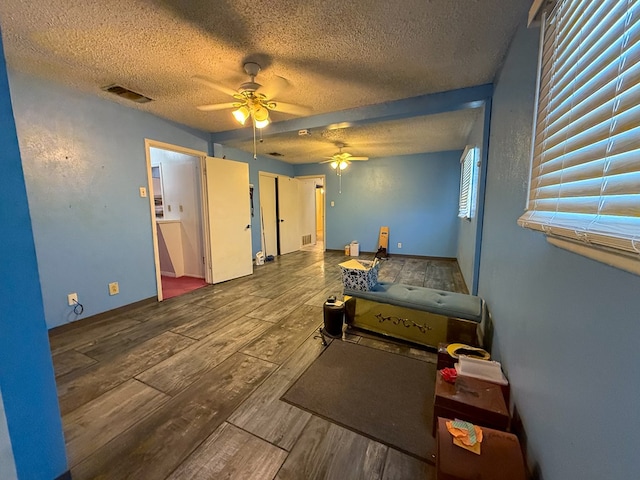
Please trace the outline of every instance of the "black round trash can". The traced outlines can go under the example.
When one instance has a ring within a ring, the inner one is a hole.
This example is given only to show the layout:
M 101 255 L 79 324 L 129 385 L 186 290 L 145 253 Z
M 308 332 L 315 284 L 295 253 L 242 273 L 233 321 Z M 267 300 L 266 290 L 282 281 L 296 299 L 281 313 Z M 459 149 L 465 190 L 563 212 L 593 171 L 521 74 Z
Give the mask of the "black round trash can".
M 324 333 L 332 337 L 341 337 L 342 333 L 344 314 L 344 302 L 337 300 L 333 296 L 328 298 L 323 307 L 324 319 Z

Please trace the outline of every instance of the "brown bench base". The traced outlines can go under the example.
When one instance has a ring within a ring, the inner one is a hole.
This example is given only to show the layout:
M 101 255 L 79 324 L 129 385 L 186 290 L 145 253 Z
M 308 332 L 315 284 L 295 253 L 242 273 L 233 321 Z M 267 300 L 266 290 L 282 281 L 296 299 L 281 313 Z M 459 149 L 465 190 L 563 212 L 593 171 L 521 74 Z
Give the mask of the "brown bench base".
M 463 343 L 474 346 L 480 346 L 480 340 L 478 336 L 478 322 L 448 316 L 374 301 L 367 299 L 351 297 L 347 295 L 344 297 L 346 304 L 346 321 L 348 325 L 381 334 L 418 344 L 435 348 L 442 342 L 453 343 Z
M 524 461 L 519 442 L 515 435 L 508 433 L 483 427 L 483 440 L 481 444 L 481 454 L 477 455 L 453 444 L 451 435 L 447 430 L 445 423 L 448 419 L 438 418 L 437 437 L 436 480 L 526 480 L 526 473 Z

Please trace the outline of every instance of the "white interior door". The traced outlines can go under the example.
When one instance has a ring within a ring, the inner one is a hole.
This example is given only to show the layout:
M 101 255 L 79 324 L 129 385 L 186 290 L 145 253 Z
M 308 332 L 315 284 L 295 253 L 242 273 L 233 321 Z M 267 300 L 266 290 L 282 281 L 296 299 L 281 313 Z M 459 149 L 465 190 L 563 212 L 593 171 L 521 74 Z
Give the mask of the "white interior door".
M 203 168 L 204 177 L 203 182 L 204 205 L 206 209 L 205 217 L 208 260 L 206 280 L 210 283 L 217 283 L 253 273 L 251 238 L 251 221 L 249 187 L 249 166 L 245 163 L 206 156 Z
M 259 189 L 261 213 L 261 225 L 262 233 L 261 237 L 262 247 L 262 251 L 267 255 L 277 256 L 277 228 L 276 205 L 276 177 L 272 175 L 261 174 L 259 176 Z
M 284 176 L 278 176 L 278 221 L 280 248 L 280 254 L 290 253 L 301 249 L 300 220 L 300 211 L 299 180 Z

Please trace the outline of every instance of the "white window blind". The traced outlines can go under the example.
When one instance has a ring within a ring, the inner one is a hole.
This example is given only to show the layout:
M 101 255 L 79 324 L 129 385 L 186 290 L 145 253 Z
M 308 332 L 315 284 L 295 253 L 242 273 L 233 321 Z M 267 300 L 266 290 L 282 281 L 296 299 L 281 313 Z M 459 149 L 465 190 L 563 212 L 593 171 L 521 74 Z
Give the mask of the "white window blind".
M 461 165 L 460 193 L 459 204 L 459 210 L 458 217 L 467 219 L 471 218 L 474 198 L 474 186 L 475 180 L 476 148 L 467 146 L 464 151 L 460 161 Z
M 543 19 L 542 39 L 529 195 L 527 211 L 518 221 L 521 226 L 542 231 L 547 235 L 640 255 L 640 9 L 638 0 L 559 0 L 553 11 Z

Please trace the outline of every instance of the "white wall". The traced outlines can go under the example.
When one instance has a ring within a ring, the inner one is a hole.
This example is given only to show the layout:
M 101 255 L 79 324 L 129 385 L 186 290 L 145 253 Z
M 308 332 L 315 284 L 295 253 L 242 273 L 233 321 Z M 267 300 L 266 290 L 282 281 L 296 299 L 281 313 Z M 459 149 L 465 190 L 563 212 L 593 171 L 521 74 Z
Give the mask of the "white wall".
M 5 414 L 1 390 L 0 393 L 0 479 L 5 480 L 12 480 L 17 479 L 17 475 L 13 455 Z

